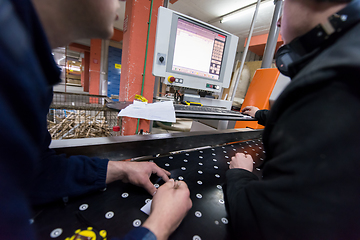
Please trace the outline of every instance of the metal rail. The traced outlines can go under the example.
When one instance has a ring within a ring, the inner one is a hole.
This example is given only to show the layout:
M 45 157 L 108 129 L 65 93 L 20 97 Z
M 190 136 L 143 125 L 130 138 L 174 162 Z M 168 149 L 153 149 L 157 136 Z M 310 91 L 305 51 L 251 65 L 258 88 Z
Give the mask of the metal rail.
M 112 160 L 122 160 L 145 156 L 161 154 L 169 154 L 170 152 L 183 150 L 207 146 L 214 146 L 221 145 L 232 142 L 246 141 L 247 140 L 261 138 L 263 130 L 252 130 L 244 132 L 233 129 L 230 130 L 198 132 L 177 133 L 146 135 L 139 135 L 116 137 L 82 139 L 60 140 L 54 140 L 51 145 L 50 148 L 54 149 L 58 154 L 77 155 L 83 155 L 91 157 L 95 157 L 106 158 Z

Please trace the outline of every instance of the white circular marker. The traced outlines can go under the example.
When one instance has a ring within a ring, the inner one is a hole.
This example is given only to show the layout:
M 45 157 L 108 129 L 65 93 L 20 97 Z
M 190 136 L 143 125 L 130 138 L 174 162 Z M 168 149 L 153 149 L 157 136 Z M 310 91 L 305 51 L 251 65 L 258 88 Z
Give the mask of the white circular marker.
M 228 165 L 230 165 L 230 162 L 227 162 Z
M 202 185 L 202 181 L 198 181 L 196 182 L 200 185 Z
M 133 225 L 134 227 L 138 227 L 141 226 L 141 220 L 137 219 L 133 221 Z
M 122 196 L 121 194 L 122 198 L 126 198 L 130 195 L 129 194 L 125 192 L 124 194 L 123 192 Z
M 169 163 L 165 163 L 165 167 L 166 165 L 167 167 L 171 165 Z
M 197 235 L 194 235 L 193 238 L 193 240 L 201 240 L 201 237 Z
M 159 184 L 154 184 L 154 187 L 159 188 Z
M 220 175 L 219 174 L 215 174 L 215 177 L 220 178 Z
M 218 159 L 213 159 L 214 162 L 218 161 L 216 160 Z
M 218 166 L 214 166 L 214 169 L 218 169 Z
M 202 197 L 202 195 L 200 194 L 196 194 L 196 197 L 199 199 L 203 198 Z
M 187 156 L 189 156 L 189 153 L 184 154 Z
M 184 162 L 188 162 L 188 160 L 186 159 L 183 160 Z
M 106 213 L 105 216 L 106 219 L 110 219 L 114 217 L 114 212 L 110 211 Z
M 198 172 L 199 174 L 203 174 L 203 173 L 200 169 Z
M 252 147 L 252 145 L 249 145 L 249 147 Z
M 80 211 L 83 211 L 87 209 L 88 208 L 88 204 L 82 204 L 79 208 Z
M 203 151 L 199 151 L 199 153 L 203 153 Z
M 219 221 L 216 220 L 215 223 L 217 225 L 219 225 Z
M 227 151 L 223 151 L 223 153 L 227 153 Z
M 196 211 L 195 214 L 195 216 L 200 218 L 201 216 L 202 218 L 202 213 L 200 211 Z
M 226 218 L 222 218 L 221 220 L 224 224 L 228 224 L 228 219 Z
M 50 234 L 51 239 L 52 238 L 56 238 L 60 236 L 62 234 L 63 230 L 60 228 L 56 228 L 58 229 L 54 229 Z
M 151 201 L 151 199 L 147 199 L 146 198 L 145 203 L 149 203 L 147 202 Z
M 186 169 L 186 167 L 181 167 L 181 170 L 185 171 Z
M 226 156 L 224 157 L 227 159 L 230 157 Z
M 203 166 L 203 163 L 201 162 L 197 163 L 201 166 Z
M 203 159 L 203 156 L 199 156 L 200 159 Z
M 225 149 L 224 145 L 222 148 Z
M 173 157 L 171 156 L 169 156 L 169 159 L 173 159 Z
M 221 185 L 217 185 L 217 187 L 220 191 L 222 188 L 222 186 Z
M 221 200 L 220 198 L 219 203 L 224 204 L 224 200 L 222 198 Z
M 213 148 L 210 150 L 215 151 L 215 149 Z
M 183 180 L 184 178 L 181 176 L 178 177 L 179 180 Z
M 211 154 L 214 156 L 217 154 L 213 153 Z
M 233 149 L 233 151 L 238 151 L 235 149 Z

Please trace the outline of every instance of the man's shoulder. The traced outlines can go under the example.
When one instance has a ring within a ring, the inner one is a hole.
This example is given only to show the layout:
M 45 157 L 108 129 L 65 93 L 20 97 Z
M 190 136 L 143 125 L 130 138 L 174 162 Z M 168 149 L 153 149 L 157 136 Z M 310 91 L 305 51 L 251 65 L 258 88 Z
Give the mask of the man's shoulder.
M 304 76 L 304 74 L 310 75 L 314 72 L 321 71 L 327 69 L 336 69 L 340 70 L 344 68 L 355 67 L 360 67 L 360 40 L 360 23 L 357 24 L 334 41 L 308 64 L 299 74 L 296 78 Z

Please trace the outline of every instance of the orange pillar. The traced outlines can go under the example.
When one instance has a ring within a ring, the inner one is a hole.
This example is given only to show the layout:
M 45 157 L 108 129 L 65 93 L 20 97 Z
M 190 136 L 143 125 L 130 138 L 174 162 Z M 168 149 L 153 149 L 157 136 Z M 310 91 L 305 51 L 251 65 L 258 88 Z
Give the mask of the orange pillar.
M 93 39 L 92 38 L 90 47 L 90 51 L 89 82 L 89 93 L 95 95 L 99 95 L 100 83 L 100 77 L 101 57 L 101 50 L 102 40 L 98 39 Z M 95 100 L 94 99 L 90 99 L 91 101 L 89 102 L 96 103 L 91 100 Z
M 90 57 L 90 52 L 86 52 L 88 51 L 84 52 L 84 58 L 82 60 L 82 64 L 83 70 L 81 74 L 81 83 L 83 87 L 84 91 L 85 92 L 89 92 L 89 69 L 90 61 L 89 63 Z
M 136 94 L 141 94 L 142 82 L 144 66 L 149 17 L 150 11 L 151 1 L 128 0 L 126 4 L 123 39 L 122 68 L 120 85 L 119 100 L 122 101 L 133 101 Z M 153 0 L 153 9 L 151 25 L 146 69 L 143 96 L 150 102 L 152 102 L 154 88 L 155 78 L 152 74 L 152 70 L 154 49 L 156 29 L 158 8 L 163 5 L 163 0 Z M 122 135 L 134 135 L 137 127 L 137 119 L 131 118 L 123 118 L 122 125 Z M 139 130 L 142 129 L 146 132 L 149 131 L 150 121 L 144 120 L 140 120 Z

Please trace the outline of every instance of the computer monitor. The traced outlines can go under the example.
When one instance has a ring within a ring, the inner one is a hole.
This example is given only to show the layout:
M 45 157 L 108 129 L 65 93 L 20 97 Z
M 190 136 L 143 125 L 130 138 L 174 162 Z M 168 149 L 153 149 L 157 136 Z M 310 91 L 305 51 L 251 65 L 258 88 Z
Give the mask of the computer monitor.
M 208 24 L 193 18 L 160 6 L 158 14 L 156 38 L 154 55 L 153 70 L 153 75 L 165 78 L 163 82 L 168 85 L 186 88 L 202 90 L 212 92 L 219 92 L 224 88 L 228 88 L 230 81 L 232 72 L 238 43 L 238 37 Z

